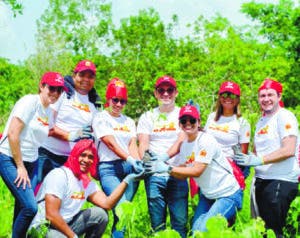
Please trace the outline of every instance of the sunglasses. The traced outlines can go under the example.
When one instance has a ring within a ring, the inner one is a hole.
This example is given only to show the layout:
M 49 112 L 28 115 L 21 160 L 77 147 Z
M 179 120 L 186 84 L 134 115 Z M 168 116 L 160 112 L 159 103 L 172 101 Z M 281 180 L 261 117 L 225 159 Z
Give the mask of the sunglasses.
M 234 94 L 230 93 L 223 93 L 220 95 L 223 99 L 224 98 L 236 99 L 238 96 Z
M 179 121 L 182 125 L 184 125 L 189 121 L 190 124 L 194 125 L 197 121 L 197 119 L 193 118 L 183 117 L 185 118 L 180 118 Z
M 170 87 L 166 89 L 162 88 L 158 88 L 156 89 L 159 94 L 161 95 L 165 94 L 166 91 L 169 95 L 170 95 L 174 93 L 175 92 L 175 88 L 174 87 Z
M 116 104 L 120 102 L 121 105 L 125 105 L 127 102 L 127 100 L 123 99 L 116 98 L 112 98 L 113 105 L 114 104 Z
M 56 93 L 61 94 L 63 91 L 64 90 L 63 87 L 57 86 L 50 86 L 47 84 L 46 84 L 50 93 L 53 93 L 58 92 Z

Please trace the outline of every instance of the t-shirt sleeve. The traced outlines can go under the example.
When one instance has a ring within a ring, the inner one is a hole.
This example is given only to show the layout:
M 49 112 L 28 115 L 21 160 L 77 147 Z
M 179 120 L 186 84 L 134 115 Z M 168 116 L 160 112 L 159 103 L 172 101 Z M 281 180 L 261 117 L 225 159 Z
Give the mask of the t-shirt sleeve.
M 89 186 L 87 188 L 86 193 L 86 197 L 87 197 L 94 193 L 98 191 L 100 191 L 100 189 L 98 185 L 93 181 L 92 180 L 89 184 Z
M 218 144 L 209 134 L 204 134 L 202 138 L 199 139 L 197 143 L 198 143 L 199 150 L 198 150 L 196 155 L 195 156 L 195 161 L 203 163 L 210 164 L 216 153 L 216 150 L 219 145 Z
M 250 136 L 251 130 L 249 122 L 245 119 L 243 118 L 239 118 L 240 123 L 239 138 L 239 142 L 240 144 L 245 143 L 249 143 L 250 141 Z
M 205 127 L 204 125 L 204 130 L 207 130 L 209 125 L 210 125 L 211 121 L 214 119 L 215 113 L 213 112 L 214 113 L 210 113 L 206 122 Z
M 282 139 L 287 136 L 294 135 L 294 136 L 298 136 L 298 123 L 296 118 L 292 112 L 286 111 L 286 113 L 281 113 L 278 118 L 278 127 L 280 138 L 281 139 Z
M 113 128 L 111 124 L 108 120 L 103 114 L 104 113 L 97 113 L 94 118 L 92 125 L 94 132 L 95 135 L 97 139 L 101 138 L 104 136 L 109 135 L 113 135 L 114 133 L 114 132 Z
M 58 168 L 51 171 L 49 173 L 45 178 L 44 182 L 45 194 L 50 194 L 54 195 L 60 199 L 63 199 L 64 195 L 68 193 L 67 192 L 68 184 L 67 185 L 68 179 L 66 173 L 61 169 Z
M 39 99 L 37 95 L 27 95 L 23 97 L 16 103 L 12 116 L 15 117 L 19 118 L 24 124 L 28 124 L 32 118 L 34 114 L 37 109 L 38 99 Z
M 137 129 L 137 134 L 151 134 L 152 125 L 151 121 L 151 117 L 150 112 L 147 112 L 143 114 L 142 115 L 139 120 L 138 122 Z

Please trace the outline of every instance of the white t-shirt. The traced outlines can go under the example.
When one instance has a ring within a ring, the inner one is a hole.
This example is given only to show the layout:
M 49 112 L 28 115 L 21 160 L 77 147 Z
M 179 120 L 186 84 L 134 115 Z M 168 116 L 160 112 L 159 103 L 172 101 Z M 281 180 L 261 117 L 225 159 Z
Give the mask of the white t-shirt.
M 239 118 L 235 115 L 229 117 L 221 116 L 218 121 L 214 120 L 216 113 L 214 112 L 209 115 L 205 127 L 206 132 L 213 135 L 217 141 L 221 146 L 222 150 L 226 157 L 233 158 L 234 154 L 233 149 L 232 151 L 232 146 L 239 144 L 245 143 L 249 143 L 250 139 L 250 125 L 247 120 L 242 117 Z
M 233 174 L 231 165 L 229 163 L 222 152 L 220 146 L 212 135 L 204 132 L 199 132 L 198 136 L 193 142 L 189 142 L 186 140 L 183 142 L 180 148 L 180 152 L 177 158 L 180 164 L 186 164 L 186 166 L 193 166 L 193 162 L 199 162 L 207 164 L 207 166 L 204 171 L 199 177 L 195 177 L 195 181 L 196 181 L 205 197 L 209 199 L 217 199 L 217 198 L 229 196 L 235 193 L 240 187 L 236 179 Z
M 63 93 L 60 98 L 55 104 L 51 105 L 52 109 L 57 112 L 57 116 L 55 119 L 55 125 L 60 128 L 68 132 L 75 131 L 84 127 L 85 126 L 92 126 L 93 115 L 98 111 L 90 101 L 89 103 L 88 95 L 81 95 L 76 90 L 73 96 L 69 99 L 67 99 L 67 94 Z M 51 136 L 47 138 L 47 139 L 43 145 L 44 148 L 55 154 L 59 155 L 68 156 L 70 153 L 76 142 L 72 142 L 61 140 Z
M 129 153 L 128 147 L 131 139 L 136 137 L 136 129 L 135 122 L 130 118 L 122 114 L 118 117 L 113 117 L 105 110 L 95 115 L 93 122 L 93 127 L 94 133 L 97 139 L 99 139 L 100 144 L 98 147 L 98 154 L 101 162 L 119 160 L 120 158 L 102 142 L 101 143 L 101 138 L 108 135 L 113 135 L 118 145 L 127 153 Z
M 10 124 L 13 117 L 17 117 L 24 123 L 24 127 L 20 135 L 20 147 L 23 161 L 33 162 L 37 159 L 38 155 L 38 147 L 47 139 L 49 130 L 49 125 L 50 121 L 53 121 L 53 112 L 50 107 L 44 108 L 41 102 L 39 95 L 27 95 L 18 100 L 13 109 L 6 124 L 2 138 L 3 142 L 0 146 L 0 152 L 7 155 L 12 157 L 11 150 L 8 142 L 7 135 L 8 129 Z
M 178 120 L 180 107 L 175 107 L 174 110 L 168 113 L 161 113 L 158 107 L 146 112 L 142 114 L 138 122 L 137 131 L 138 134 L 145 134 L 149 135 L 149 150 L 157 154 L 166 153 L 170 147 L 174 144 L 177 139 L 179 134 L 181 131 Z M 175 160 L 175 156 L 168 161 L 168 163 L 175 166 L 176 165 Z
M 293 135 L 297 137 L 299 136 L 298 127 L 298 123 L 296 118 L 293 113 L 284 108 L 280 108 L 275 114 L 270 117 L 266 116 L 261 117 L 256 126 L 254 141 L 256 152 L 258 156 L 263 156 L 273 152 L 277 150 L 281 147 L 281 143 L 282 139 L 288 136 Z M 294 182 L 298 182 L 298 177 L 300 173 L 299 169 L 299 165 L 296 156 L 296 149 L 295 152 L 295 156 L 293 156 L 280 162 L 259 166 L 255 166 L 255 176 L 264 179 L 273 179 Z
M 31 223 L 31 227 L 36 227 L 46 222 L 45 213 L 45 203 L 44 199 L 46 194 L 51 194 L 57 196 L 61 201 L 60 214 L 66 222 L 71 221 L 74 216 L 79 212 L 89 196 L 95 192 L 100 190 L 96 183 L 93 181 L 91 181 L 85 190 L 83 186 L 82 181 L 77 179 L 69 168 L 62 166 L 63 167 L 53 169 L 45 178 L 36 197 L 36 201 L 38 202 L 38 212 Z

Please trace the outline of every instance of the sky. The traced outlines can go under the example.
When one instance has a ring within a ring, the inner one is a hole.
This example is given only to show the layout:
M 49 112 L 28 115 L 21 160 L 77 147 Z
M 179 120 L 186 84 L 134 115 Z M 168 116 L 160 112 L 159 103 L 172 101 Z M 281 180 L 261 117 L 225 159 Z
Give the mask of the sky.
M 203 15 L 207 18 L 213 17 L 216 13 L 220 13 L 224 17 L 226 17 L 233 25 L 239 25 L 250 24 L 250 20 L 245 17 L 240 11 L 241 4 L 251 0 L 112 0 L 112 13 L 114 23 L 118 26 L 120 19 L 128 17 L 132 15 L 137 15 L 140 10 L 152 7 L 159 13 L 162 20 L 166 23 L 170 22 L 173 14 L 178 15 L 179 19 L 180 27 L 177 34 L 183 36 L 188 34 L 185 24 L 192 23 L 199 15 Z M 12 13 L 9 8 L 0 0 L 0 56 L 8 59 L 13 63 L 18 63 L 25 59 L 30 55 L 35 53 L 35 46 L 36 22 L 44 12 L 48 5 L 48 0 L 19 0 L 24 6 L 23 14 L 13 17 Z M 259 2 L 269 2 L 276 3 L 278 0 L 259 0 Z

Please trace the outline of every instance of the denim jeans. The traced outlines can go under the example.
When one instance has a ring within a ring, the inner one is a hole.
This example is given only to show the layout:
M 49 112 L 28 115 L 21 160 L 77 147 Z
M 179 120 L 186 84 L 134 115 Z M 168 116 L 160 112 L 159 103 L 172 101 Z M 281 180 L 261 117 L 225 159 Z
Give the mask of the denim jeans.
M 69 227 L 79 236 L 84 235 L 85 238 L 97 238 L 101 237 L 105 230 L 108 222 L 108 217 L 107 212 L 103 209 L 99 207 L 92 207 L 84 210 L 82 210 L 69 222 L 68 223 Z M 63 238 L 67 237 L 64 234 L 50 226 L 47 233 L 46 237 L 49 238 Z
M 8 188 L 11 192 L 15 199 L 15 203 L 13 223 L 12 234 L 12 238 L 19 238 L 26 237 L 26 233 L 29 226 L 34 217 L 37 212 L 37 206 L 32 188 L 26 187 L 24 190 L 22 186 L 18 187 L 16 185 L 14 182 L 17 176 L 17 171 L 16 166 L 14 160 L 10 157 L 1 153 L 0 154 L 0 174 L 4 182 Z M 29 176 L 33 167 L 33 163 L 23 162 L 26 168 Z
M 98 168 L 98 172 L 102 188 L 105 194 L 108 196 L 112 193 L 128 174 L 133 173 L 133 167 L 127 161 L 121 160 L 116 160 L 109 162 L 100 162 Z M 119 201 L 117 205 L 125 201 L 132 201 L 133 198 L 137 190 L 139 182 L 134 182 L 129 184 L 128 184 L 127 188 L 125 192 Z M 116 215 L 113 208 L 114 222 L 112 228 L 112 237 L 120 237 L 124 236 L 123 231 L 116 231 L 116 225 L 119 219 Z
M 188 207 L 188 185 L 186 180 L 180 180 L 170 176 L 151 176 L 145 179 L 145 184 L 147 196 L 148 208 L 150 216 L 151 222 L 151 226 L 154 231 L 164 230 L 166 226 L 167 206 L 170 213 L 170 218 L 172 229 L 176 230 L 182 237 L 186 237 L 187 233 Z
M 221 197 L 217 199 L 209 199 L 204 196 L 200 190 L 199 196 L 199 200 L 198 205 L 195 212 L 192 223 L 192 231 L 207 231 L 206 224 L 208 219 L 219 214 L 224 217 L 228 220 L 232 219 L 236 214 L 237 210 L 242 209 L 242 203 L 243 193 L 241 189 L 230 196 L 226 197 Z
M 64 156 L 56 155 L 42 147 L 40 147 L 38 151 L 38 159 L 35 163 L 35 166 L 31 180 L 31 184 L 34 191 L 38 184 L 42 182 L 46 175 L 53 169 L 62 166 L 66 161 L 68 156 Z

